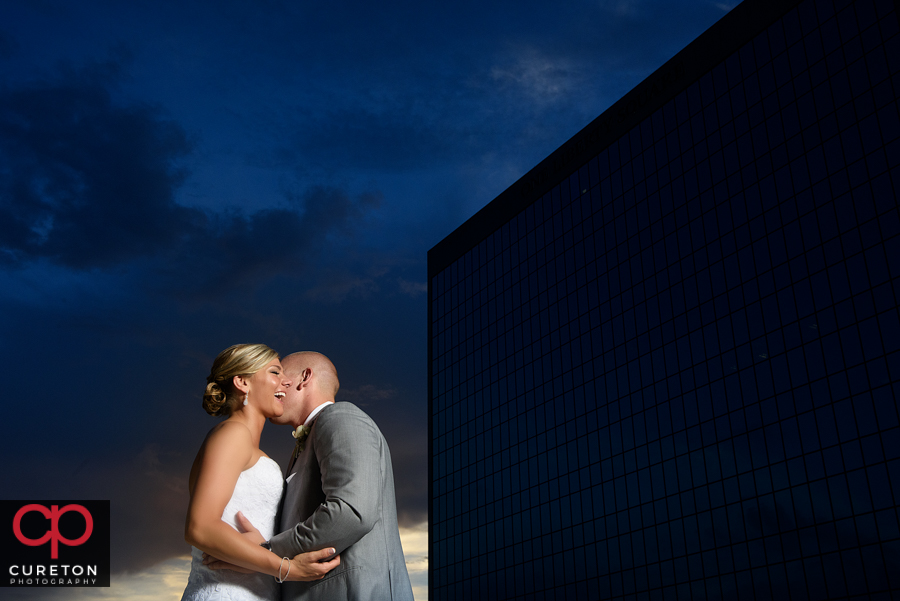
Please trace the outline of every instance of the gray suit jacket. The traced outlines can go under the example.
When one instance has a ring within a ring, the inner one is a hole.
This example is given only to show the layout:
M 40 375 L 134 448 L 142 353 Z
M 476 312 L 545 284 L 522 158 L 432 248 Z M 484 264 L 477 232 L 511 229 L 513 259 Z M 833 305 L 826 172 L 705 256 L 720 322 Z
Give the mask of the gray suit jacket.
M 329 601 L 337 599 L 383 601 L 397 600 L 412 601 L 413 596 L 400 541 L 390 452 L 383 436 L 371 418 L 353 404 L 342 402 L 324 408 L 318 415 L 304 446 L 288 476 L 280 523 L 282 532 L 271 539 L 272 550 L 280 556 L 291 557 L 299 553 L 333 547 L 341 554 L 341 565 L 320 580 L 312 582 L 285 582 L 282 591 L 284 601 Z

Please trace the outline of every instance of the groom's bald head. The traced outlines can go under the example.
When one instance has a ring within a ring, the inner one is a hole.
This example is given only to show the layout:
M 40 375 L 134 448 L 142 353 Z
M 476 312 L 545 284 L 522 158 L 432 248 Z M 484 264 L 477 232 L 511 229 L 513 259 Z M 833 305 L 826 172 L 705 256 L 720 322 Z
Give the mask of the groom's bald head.
M 335 366 L 325 355 L 312 351 L 303 351 L 288 355 L 281 360 L 286 373 L 292 377 L 296 376 L 302 378 L 307 377 L 307 371 L 314 379 L 319 393 L 332 397 L 336 395 L 339 388 L 339 381 Z
M 281 417 L 271 418 L 272 422 L 278 424 L 290 424 L 295 427 L 303 424 L 313 409 L 328 401 L 333 401 L 340 386 L 335 366 L 328 358 L 320 353 L 311 351 L 304 351 L 291 354 L 283 358 L 281 362 L 286 376 L 292 380 L 292 386 L 287 392 L 284 401 L 284 412 Z

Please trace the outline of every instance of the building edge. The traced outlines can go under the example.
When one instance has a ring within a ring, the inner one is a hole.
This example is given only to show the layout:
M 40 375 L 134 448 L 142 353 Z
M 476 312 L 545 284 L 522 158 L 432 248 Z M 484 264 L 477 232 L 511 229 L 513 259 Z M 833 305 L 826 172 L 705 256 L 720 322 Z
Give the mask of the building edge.
M 430 301 L 432 278 L 562 181 L 646 119 L 704 75 L 800 3 L 800 0 L 752 0 L 742 2 L 626 94 L 590 123 L 427 252 Z

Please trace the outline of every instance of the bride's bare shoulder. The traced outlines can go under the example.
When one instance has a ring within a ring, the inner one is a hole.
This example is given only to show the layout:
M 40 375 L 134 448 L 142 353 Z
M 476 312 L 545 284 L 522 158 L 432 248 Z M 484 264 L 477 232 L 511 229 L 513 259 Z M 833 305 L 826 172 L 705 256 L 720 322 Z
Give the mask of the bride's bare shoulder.
M 244 468 L 252 460 L 255 448 L 250 431 L 244 424 L 234 421 L 224 421 L 211 429 L 204 440 L 193 463 L 189 479 L 189 486 L 192 491 L 201 471 L 214 473 L 218 473 L 224 469 L 228 471 L 238 465 L 239 471 Z
M 241 454 L 250 453 L 254 447 L 250 430 L 242 423 L 231 420 L 227 420 L 216 425 L 208 432 L 199 449 L 195 463 L 201 463 L 208 454 L 213 453 L 218 455 L 224 453 L 231 457 L 236 453 Z
M 251 437 L 251 431 L 245 424 L 239 421 L 228 419 L 217 424 L 211 429 L 207 435 L 207 440 L 214 436 L 244 436 Z

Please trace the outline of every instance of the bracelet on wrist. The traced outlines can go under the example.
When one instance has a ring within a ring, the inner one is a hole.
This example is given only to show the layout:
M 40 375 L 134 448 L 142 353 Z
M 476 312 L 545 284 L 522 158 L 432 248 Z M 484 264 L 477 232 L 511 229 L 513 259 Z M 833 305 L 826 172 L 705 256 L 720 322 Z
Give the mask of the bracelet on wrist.
M 291 560 L 287 557 L 283 557 L 280 563 L 279 567 L 278 574 L 275 578 L 278 583 L 283 583 L 287 579 L 289 575 L 291 570 L 292 564 Z M 288 561 L 288 568 L 286 574 L 282 579 L 281 572 L 285 561 Z

